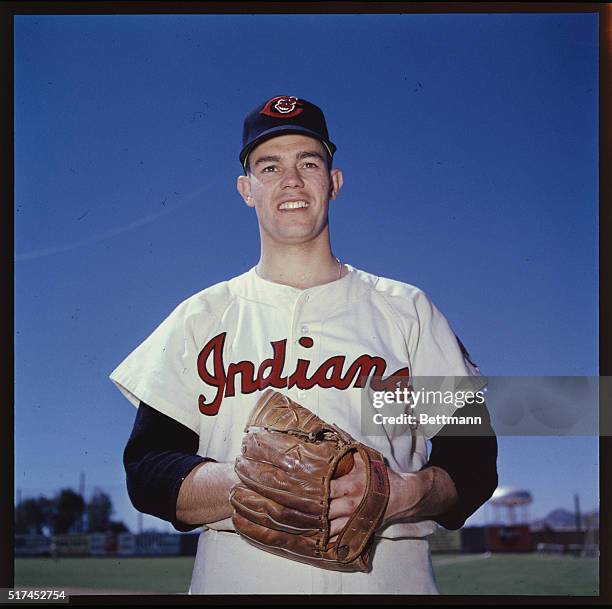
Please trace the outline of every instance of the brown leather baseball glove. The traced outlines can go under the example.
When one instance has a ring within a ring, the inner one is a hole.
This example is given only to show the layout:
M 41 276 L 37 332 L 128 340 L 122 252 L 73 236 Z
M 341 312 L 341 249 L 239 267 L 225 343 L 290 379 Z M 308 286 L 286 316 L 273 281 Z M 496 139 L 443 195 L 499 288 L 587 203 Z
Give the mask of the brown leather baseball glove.
M 310 411 L 282 394 L 270 389 L 262 394 L 248 419 L 242 445 L 242 455 L 236 459 L 235 470 L 242 482 L 233 487 L 229 497 L 234 509 L 233 522 L 238 533 L 255 546 L 278 555 L 322 568 L 348 572 L 369 570 L 369 554 L 375 530 L 381 523 L 389 498 L 389 480 L 382 455 L 375 450 L 356 441 L 346 432 L 334 425 L 326 423 Z M 366 490 L 360 503 L 335 541 L 330 543 L 329 505 L 331 480 L 349 472 L 353 466 L 353 455 L 357 451 L 366 465 Z

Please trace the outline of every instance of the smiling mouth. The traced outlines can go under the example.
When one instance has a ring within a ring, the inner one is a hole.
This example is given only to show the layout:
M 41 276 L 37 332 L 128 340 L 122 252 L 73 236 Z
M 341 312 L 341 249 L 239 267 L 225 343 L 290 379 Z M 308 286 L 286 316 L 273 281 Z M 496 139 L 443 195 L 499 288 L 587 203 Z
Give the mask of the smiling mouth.
M 304 200 L 299 200 L 295 201 L 287 201 L 280 204 L 278 208 L 280 210 L 293 210 L 305 208 L 309 207 L 309 203 Z

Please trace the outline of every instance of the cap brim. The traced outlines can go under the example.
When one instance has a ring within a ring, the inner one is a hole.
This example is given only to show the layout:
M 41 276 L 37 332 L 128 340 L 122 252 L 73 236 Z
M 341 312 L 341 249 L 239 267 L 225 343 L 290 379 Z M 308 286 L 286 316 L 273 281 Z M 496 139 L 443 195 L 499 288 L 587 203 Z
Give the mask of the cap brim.
M 332 158 L 336 150 L 336 146 L 331 142 L 322 139 L 319 134 L 314 131 L 308 129 L 297 125 L 281 125 L 262 132 L 256 139 L 244 146 L 240 153 L 239 158 L 242 165 L 245 166 L 245 161 L 252 150 L 257 146 L 267 140 L 279 135 L 289 134 L 293 133 L 307 135 L 321 142 L 326 148 Z

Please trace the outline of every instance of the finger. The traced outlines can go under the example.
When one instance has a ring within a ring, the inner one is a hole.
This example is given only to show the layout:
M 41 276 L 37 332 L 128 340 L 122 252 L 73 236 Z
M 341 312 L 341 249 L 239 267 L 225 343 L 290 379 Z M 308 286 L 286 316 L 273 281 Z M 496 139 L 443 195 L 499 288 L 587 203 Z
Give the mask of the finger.
M 344 481 L 345 480 L 331 480 L 330 485 L 330 499 L 336 499 L 341 497 L 346 494 L 346 485 Z
M 357 497 L 348 496 L 332 500 L 330 503 L 329 512 L 329 516 L 330 520 L 352 515 L 360 503 L 360 499 Z
M 360 474 L 358 470 L 354 469 L 351 472 L 335 480 L 330 480 L 330 498 L 333 499 L 358 493 L 361 487 L 361 483 L 365 481 L 365 475 Z
M 341 478 L 343 479 L 333 480 L 330 483 L 330 499 L 337 499 L 351 494 L 355 489 L 355 485 L 352 480 L 345 477 Z
M 330 498 L 333 499 L 340 498 L 344 496 L 357 496 L 361 497 L 365 492 L 367 482 L 365 472 L 365 464 L 362 469 L 356 467 L 349 473 L 335 480 L 331 480 L 330 485 Z
M 330 535 L 332 538 L 337 536 L 345 527 L 349 521 L 349 517 L 336 518 L 330 522 Z
M 362 457 L 359 453 L 360 452 L 356 452 L 354 455 L 354 468 L 358 471 L 366 472 L 365 471 L 365 463 Z

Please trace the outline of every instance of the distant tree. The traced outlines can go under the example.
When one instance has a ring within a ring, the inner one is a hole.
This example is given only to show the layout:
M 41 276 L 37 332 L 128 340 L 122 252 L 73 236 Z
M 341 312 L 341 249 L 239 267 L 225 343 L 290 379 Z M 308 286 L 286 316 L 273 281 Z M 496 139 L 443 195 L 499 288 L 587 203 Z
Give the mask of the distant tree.
M 123 521 L 110 521 L 109 525 L 107 530 L 116 533 L 129 533 L 129 530 Z
M 53 528 L 53 523 L 55 507 L 54 501 L 42 496 L 38 498 L 30 498 L 23 501 L 18 504 L 15 509 L 15 532 L 18 534 L 43 534 L 43 527 Z
M 85 508 L 85 503 L 82 496 L 69 489 L 62 489 L 55 499 L 55 512 L 53 520 L 53 531 L 57 534 L 64 534 L 79 528 Z
M 110 520 L 114 510 L 110 496 L 97 488 L 90 501 L 86 503 L 81 495 L 69 489 L 63 489 L 52 499 L 42 496 L 26 499 L 15 506 L 15 533 L 20 534 L 44 534 L 46 528 L 53 534 L 63 534 L 81 530 L 80 526 L 82 522 L 84 513 L 87 517 L 87 533 L 111 531 L 117 533 L 129 532 L 127 526 L 121 521 Z
M 109 530 L 110 520 L 111 516 L 114 511 L 111 498 L 108 494 L 96 489 L 86 507 L 88 524 L 87 530 L 91 533 L 102 532 Z

